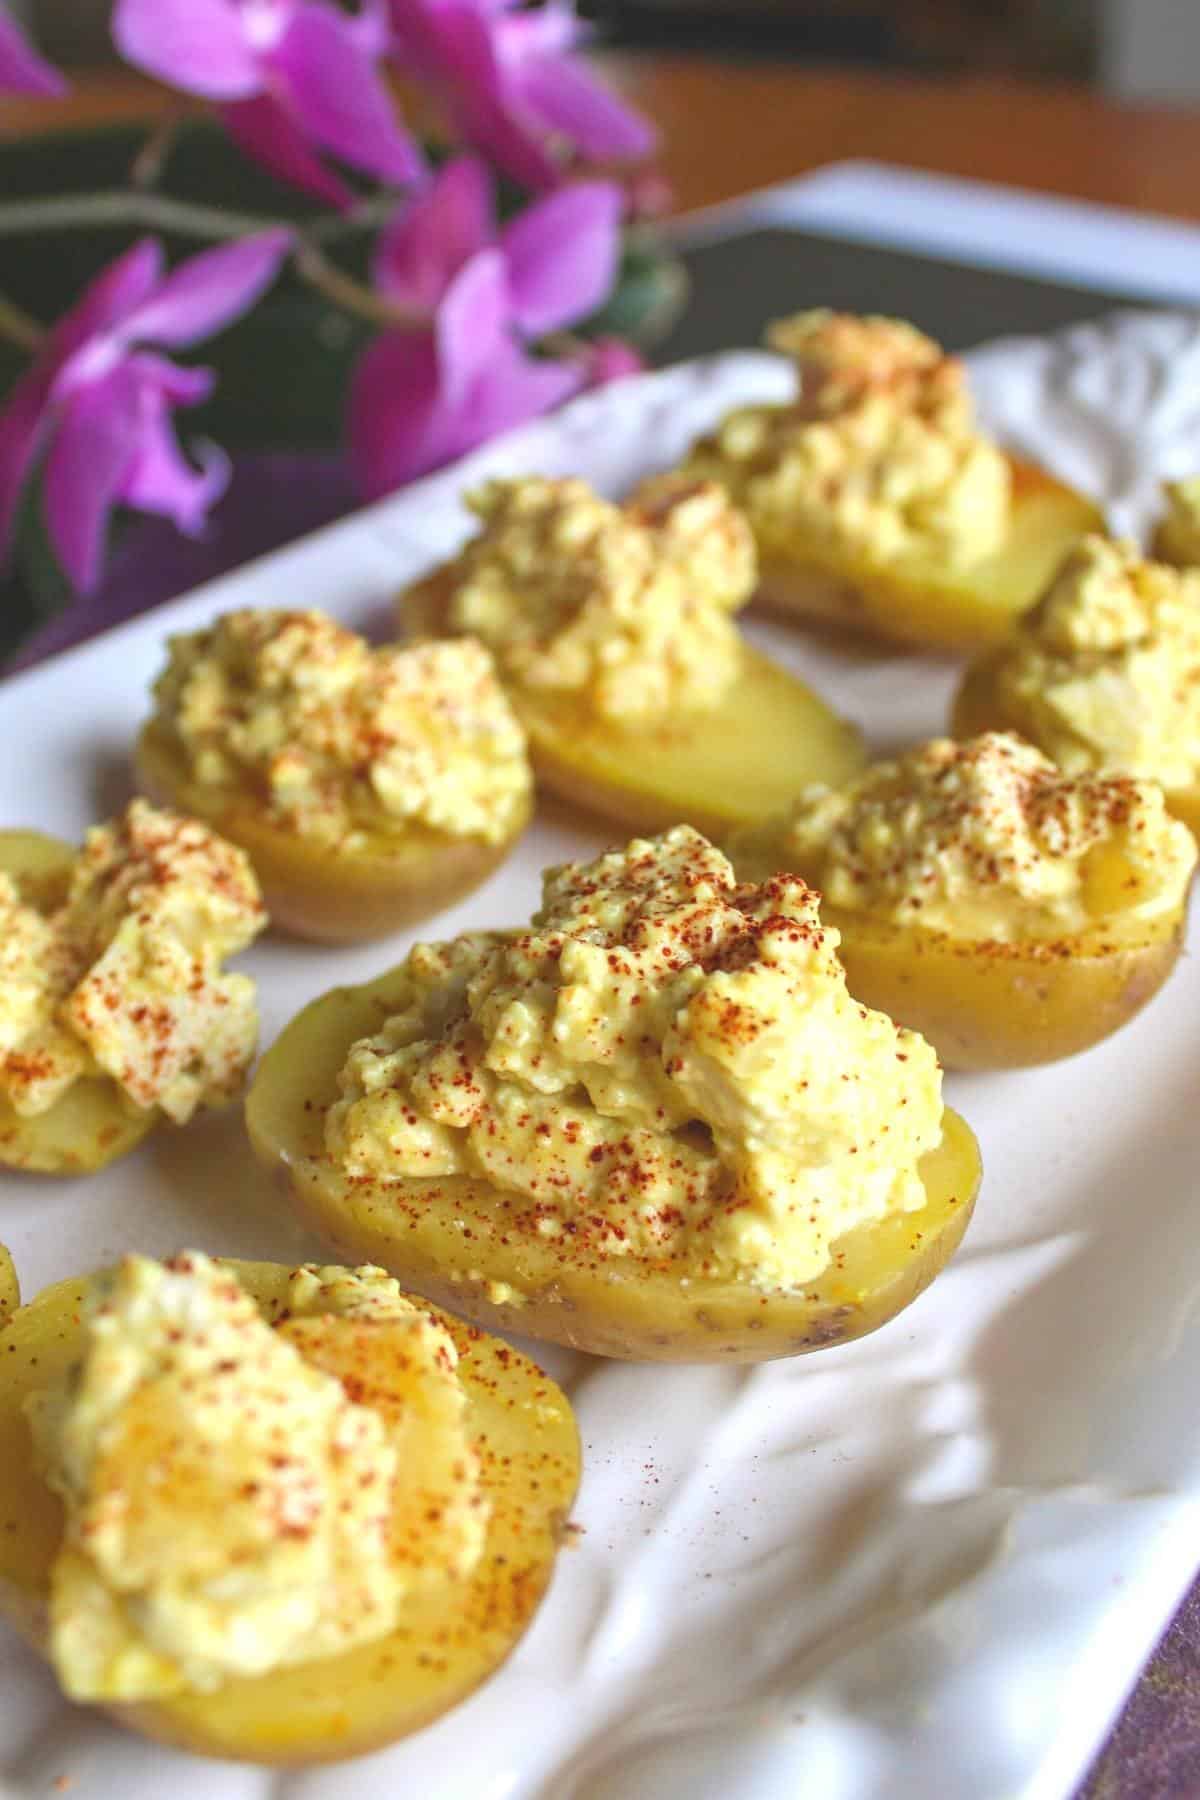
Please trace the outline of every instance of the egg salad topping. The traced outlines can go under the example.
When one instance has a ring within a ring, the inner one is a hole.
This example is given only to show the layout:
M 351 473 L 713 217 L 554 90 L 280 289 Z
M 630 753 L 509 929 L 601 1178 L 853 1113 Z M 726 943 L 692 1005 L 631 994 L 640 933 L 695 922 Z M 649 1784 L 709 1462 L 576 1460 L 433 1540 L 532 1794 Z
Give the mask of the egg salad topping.
M 1022 621 L 994 670 L 996 697 L 1004 716 L 1070 773 L 1100 769 L 1153 778 L 1169 789 L 1192 785 L 1200 772 L 1200 572 L 1181 571 L 1143 560 L 1135 546 L 1092 536 L 1081 541 L 1035 608 Z
M 1166 511 L 1158 526 L 1155 547 L 1164 560 L 1185 567 L 1200 565 L 1200 476 L 1164 484 Z
M 971 563 L 994 552 L 1004 536 L 1010 511 L 1011 475 L 1005 455 L 977 432 L 963 365 L 928 338 L 902 321 L 818 311 L 803 312 L 772 326 L 768 342 L 797 365 L 798 393 L 792 405 L 746 407 L 731 414 L 712 437 L 695 447 L 685 472 L 722 481 L 750 520 L 763 553 L 799 557 L 816 552 L 876 564 L 933 555 L 943 562 Z
M 462 1578 L 478 1562 L 488 1518 L 476 1454 L 468 1438 L 455 1348 L 447 1332 L 405 1298 L 383 1270 L 305 1269 L 295 1272 L 284 1315 L 271 1325 L 230 1269 L 190 1251 L 165 1264 L 132 1255 L 92 1287 L 81 1362 L 64 1388 L 35 1395 L 28 1404 L 41 1472 L 66 1503 L 65 1534 L 51 1578 L 50 1651 L 67 1694 L 82 1700 L 131 1700 L 219 1688 L 226 1681 L 339 1654 L 396 1628 L 407 1598 L 428 1582 Z
M 226 614 L 207 630 L 170 639 L 169 664 L 155 685 L 155 726 L 184 757 L 193 780 L 239 798 L 248 792 L 281 823 L 345 845 L 363 833 L 416 823 L 454 836 L 499 841 L 510 833 L 532 787 L 523 735 L 484 647 L 473 640 L 376 649 L 319 611 L 243 611 Z
M 920 1037 L 848 998 L 836 934 L 819 923 L 817 896 L 795 877 L 738 887 L 727 859 L 694 830 L 681 826 L 656 839 L 546 873 L 542 906 L 525 932 L 469 934 L 449 943 L 418 946 L 407 959 L 408 1005 L 351 1050 L 325 1123 L 328 1155 L 344 1172 L 365 1181 L 467 1175 L 481 1178 L 512 1199 L 511 1228 L 569 1241 L 581 1257 L 637 1257 L 691 1274 L 729 1273 L 773 1287 L 801 1285 L 828 1265 L 833 1241 L 857 1225 L 926 1203 L 917 1161 L 941 1136 L 940 1074 L 933 1051 Z
M 719 488 L 707 483 L 655 482 L 620 507 L 602 499 L 580 480 L 524 479 L 491 483 L 467 499 L 484 526 L 451 568 L 450 629 L 476 633 L 494 652 L 505 680 L 534 693 L 563 696 L 610 721 L 634 722 L 714 705 L 739 672 L 740 639 L 729 615 L 747 602 L 756 580 L 756 565 L 749 529 Z
M 0 1097 L 23 1117 L 44 1113 L 82 1076 L 109 1076 L 137 1108 L 158 1107 L 176 1122 L 185 1122 L 199 1106 L 230 1099 L 240 1085 L 257 1043 L 257 1011 L 252 980 L 222 971 L 222 959 L 244 948 L 267 923 L 255 880 L 245 855 L 196 821 L 134 801 L 118 820 L 90 831 L 73 867 L 64 903 L 44 913 L 25 901 L 13 880 L 0 873 Z
M 1115 914 L 1143 917 L 1178 907 L 1196 861 L 1196 846 L 1187 828 L 1170 818 L 1157 785 L 1122 777 L 1065 776 L 1043 754 L 1013 735 L 991 733 L 961 744 L 942 738 L 874 767 L 843 789 L 812 788 L 802 795 L 788 818 L 748 835 L 743 842 L 752 867 L 768 852 L 785 867 L 803 870 L 821 889 L 829 905 L 982 941 L 1059 937 Z

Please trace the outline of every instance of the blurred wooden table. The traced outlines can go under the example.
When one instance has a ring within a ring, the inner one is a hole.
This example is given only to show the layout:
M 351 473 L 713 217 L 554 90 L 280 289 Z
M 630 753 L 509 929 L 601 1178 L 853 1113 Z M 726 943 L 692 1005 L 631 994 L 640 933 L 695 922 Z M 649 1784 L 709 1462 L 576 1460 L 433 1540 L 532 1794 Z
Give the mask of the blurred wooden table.
M 1190 220 L 1200 218 L 1200 111 L 1118 104 L 1080 87 L 991 76 L 940 81 L 932 78 L 654 54 L 602 58 L 618 84 L 658 122 L 662 137 L 662 164 L 681 210 L 691 210 L 843 158 L 866 157 L 1152 211 Z M 58 105 L 9 100 L 0 106 L 0 135 L 152 117 L 174 102 L 160 89 L 122 70 L 78 76 L 71 98 Z

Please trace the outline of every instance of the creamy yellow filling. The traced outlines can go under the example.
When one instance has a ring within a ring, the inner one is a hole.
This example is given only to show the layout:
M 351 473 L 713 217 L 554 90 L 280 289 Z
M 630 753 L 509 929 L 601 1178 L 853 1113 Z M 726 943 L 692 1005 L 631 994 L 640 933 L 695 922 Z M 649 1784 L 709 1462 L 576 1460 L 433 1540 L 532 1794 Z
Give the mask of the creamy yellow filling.
M 1190 832 L 1168 815 L 1158 786 L 1124 777 L 1066 776 L 1043 754 L 1013 735 L 990 733 L 964 743 L 937 738 L 898 758 L 877 764 L 842 789 L 813 788 L 801 795 L 788 815 L 747 834 L 730 848 L 735 861 L 798 870 L 820 887 L 827 902 L 838 908 L 973 939 L 1004 940 L 1060 937 L 1115 916 L 1144 919 L 1181 906 L 1198 854 Z
M 356 835 L 415 823 L 455 836 L 497 841 L 507 835 L 532 786 L 523 735 L 485 649 L 476 640 L 375 649 L 319 611 L 241 611 L 227 614 L 205 631 L 171 639 L 168 666 L 155 684 L 156 726 L 185 759 L 191 779 L 235 800 L 248 794 L 279 821 L 317 837 L 353 841 Z
M 580 1255 L 675 1260 L 683 1272 L 734 1274 L 779 1287 L 804 1283 L 827 1265 L 833 1240 L 861 1223 L 925 1204 L 917 1162 L 941 1137 L 940 1075 L 934 1052 L 920 1037 L 850 1000 L 837 953 L 838 933 L 820 925 L 816 896 L 794 877 L 739 889 L 727 859 L 687 826 L 595 860 L 548 871 L 541 908 L 526 931 L 472 934 L 410 953 L 407 1005 L 350 1053 L 325 1124 L 329 1156 L 348 1174 L 380 1181 L 465 1174 L 480 1177 L 525 1203 L 516 1228 L 574 1243 Z
M 257 1010 L 252 980 L 223 972 L 223 958 L 244 948 L 267 923 L 254 877 L 244 854 L 198 823 L 135 800 L 118 820 L 90 831 L 74 865 L 65 903 L 45 915 L 25 902 L 12 879 L 0 873 L 0 1095 L 22 1116 L 46 1112 L 81 1076 L 109 1075 L 136 1107 L 158 1107 L 176 1122 L 185 1122 L 198 1107 L 230 1098 L 240 1085 L 257 1043 Z
M 1005 455 L 978 432 L 963 365 L 911 326 L 896 320 L 820 311 L 798 314 L 773 326 L 768 341 L 797 365 L 797 397 L 791 404 L 740 408 L 690 453 L 682 474 L 721 481 L 749 519 L 763 555 L 803 561 L 817 553 L 847 563 L 882 565 L 910 558 L 966 565 L 992 553 L 1003 540 L 1011 509 L 1011 474 Z
M 1034 610 L 1025 616 L 994 670 L 995 696 L 1005 718 L 1070 773 L 1101 770 L 1157 780 L 1167 790 L 1190 786 L 1200 774 L 1200 572 L 1182 571 L 1144 560 L 1135 546 L 1094 536 L 1082 539 Z
M 478 1560 L 488 1519 L 452 1340 L 379 1269 L 301 1269 L 293 1277 L 286 1314 L 273 1329 L 228 1268 L 190 1251 L 165 1264 L 132 1255 L 92 1290 L 80 1363 L 65 1387 L 33 1396 L 29 1408 L 40 1468 L 66 1505 L 65 1536 L 50 1581 L 50 1652 L 66 1692 L 82 1700 L 130 1700 L 217 1689 L 227 1681 L 337 1654 L 395 1629 L 408 1595 L 427 1582 L 462 1578 Z
M 635 722 L 714 705 L 739 673 L 742 646 L 730 614 L 748 600 L 757 576 L 749 528 L 716 486 L 667 480 L 648 484 L 621 507 L 602 500 L 580 480 L 525 479 L 492 483 L 467 499 L 483 526 L 448 571 L 450 596 L 447 622 L 452 630 L 475 633 L 492 649 L 505 680 L 530 694 L 568 697 L 574 704 L 614 722 Z

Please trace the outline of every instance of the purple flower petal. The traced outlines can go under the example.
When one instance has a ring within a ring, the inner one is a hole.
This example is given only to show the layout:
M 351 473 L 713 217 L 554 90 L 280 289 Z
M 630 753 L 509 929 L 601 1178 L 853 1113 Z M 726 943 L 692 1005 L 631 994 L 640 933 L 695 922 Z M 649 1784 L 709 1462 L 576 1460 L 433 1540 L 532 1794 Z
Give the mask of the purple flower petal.
M 495 239 L 491 178 L 485 166 L 477 157 L 461 156 L 448 163 L 426 189 L 385 227 L 376 244 L 371 277 L 378 288 L 400 304 L 432 313 L 455 275 L 474 254 Z
M 247 9 L 234 0 L 118 0 L 111 26 L 114 41 L 124 60 L 180 89 L 216 100 L 246 99 L 261 90 L 263 82 L 247 30 Z
M 27 41 L 13 19 L 0 6 L 0 92 L 28 94 L 45 98 L 59 98 L 68 91 L 68 83 L 57 69 L 37 53 Z
M 143 393 L 143 413 L 135 454 L 122 482 L 119 498 L 133 508 L 166 516 L 187 536 L 197 536 L 204 527 L 209 510 L 228 485 L 230 466 L 227 456 L 214 445 L 207 445 L 202 455 L 202 466 L 197 470 L 183 456 L 170 425 L 167 406 L 160 396 L 156 402 L 153 388 Z
M 215 333 L 250 308 L 273 281 L 293 242 L 293 232 L 281 227 L 197 254 L 178 266 L 162 281 L 156 292 L 123 321 L 121 336 L 128 341 L 151 341 L 170 346 L 188 345 Z
M 568 186 L 527 208 L 502 232 L 501 243 L 507 262 L 514 319 L 526 336 L 537 337 L 588 315 L 608 296 L 615 278 L 620 250 L 621 191 L 613 182 L 588 182 Z
M 583 358 L 585 383 L 588 388 L 595 388 L 626 377 L 644 372 L 646 365 L 644 359 L 632 345 L 617 337 L 604 337 L 593 340 Z
M 229 103 L 221 108 L 221 116 L 231 136 L 244 153 L 282 181 L 334 207 L 344 210 L 352 206 L 356 197 L 352 189 L 314 154 L 302 132 L 275 98 L 265 94 L 249 99 Z
M 503 257 L 498 250 L 486 249 L 476 254 L 451 282 L 437 314 L 435 325 L 442 388 L 449 405 L 456 406 L 480 372 L 507 343 L 510 314 L 507 273 Z
M 54 327 L 49 343 L 39 356 L 39 362 L 50 357 L 59 365 L 87 340 L 107 332 L 117 326 L 149 296 L 162 278 L 163 250 L 157 239 L 140 240 L 104 269 L 89 285 L 76 303 Z
M 108 515 L 121 490 L 136 452 L 141 412 L 141 383 L 137 370 L 123 362 L 98 381 L 78 388 L 64 404 L 46 461 L 44 499 L 47 528 L 58 559 L 77 589 L 86 594 L 94 588 L 100 573 Z
M 473 394 L 488 364 L 503 359 L 509 349 L 507 280 L 500 252 L 486 249 L 476 254 L 451 282 L 431 330 L 388 332 L 373 342 L 360 361 L 352 381 L 346 422 L 356 474 L 364 493 L 372 499 L 453 458 L 462 444 L 474 441 L 465 422 L 471 415 Z
M 128 356 L 128 361 L 145 376 L 151 377 L 153 385 L 173 405 L 195 405 L 207 399 L 216 387 L 216 372 L 211 368 L 192 365 L 182 366 L 149 350 L 139 350 Z
M 391 36 L 387 0 L 364 0 L 360 10 L 346 17 L 344 28 L 362 55 L 373 61 L 386 54 L 391 44 Z
M 347 412 L 347 434 L 356 478 L 366 499 L 377 499 L 449 456 L 451 440 L 440 407 L 439 368 L 436 339 L 432 331 L 406 333 L 388 333 L 375 340 L 360 359 L 352 379 Z
M 215 505 L 202 538 L 184 538 L 166 518 L 146 518 L 122 534 L 107 562 L 104 577 L 94 593 L 59 612 L 21 646 L 2 672 L 13 673 L 231 570 L 340 518 L 359 501 L 349 471 L 341 457 L 306 453 L 277 453 L 236 459 L 229 489 Z
M 645 157 L 653 148 L 657 137 L 647 121 L 600 82 L 579 57 L 557 54 L 526 56 L 509 76 L 524 108 L 549 130 L 562 135 L 587 157 L 596 161 Z
M 560 174 L 559 166 L 536 134 L 511 116 L 506 94 L 506 80 L 496 54 L 495 25 L 467 0 L 448 0 L 436 9 L 425 6 L 423 56 L 429 65 L 424 77 L 446 90 L 448 106 L 463 137 L 518 183 L 535 191 L 554 185 Z
M 0 561 L 8 546 L 23 486 L 40 445 L 44 418 L 55 383 L 65 364 L 93 338 L 105 333 L 136 308 L 157 283 L 161 268 L 161 248 L 155 240 L 141 240 L 94 279 L 77 303 L 54 327 L 32 367 L 18 381 L 0 415 Z
M 275 92 L 285 103 L 302 131 L 341 159 L 386 181 L 410 183 L 424 174 L 424 162 L 410 135 L 400 125 L 392 98 L 341 13 L 310 0 L 295 0 L 293 15 L 279 44 L 264 59 Z
M 530 357 L 516 344 L 509 342 L 487 362 L 457 406 L 451 455 L 458 455 L 561 404 L 582 388 L 584 377 L 580 367 L 548 359 Z

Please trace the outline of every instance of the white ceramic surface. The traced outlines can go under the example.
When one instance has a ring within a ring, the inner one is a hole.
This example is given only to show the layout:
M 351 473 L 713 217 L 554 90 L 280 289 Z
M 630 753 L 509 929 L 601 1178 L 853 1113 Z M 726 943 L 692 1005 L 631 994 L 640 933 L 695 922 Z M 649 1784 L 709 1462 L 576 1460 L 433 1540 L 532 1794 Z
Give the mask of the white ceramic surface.
M 199 1762 L 145 1745 L 62 1701 L 47 1673 L 0 1627 L 0 1780 L 21 1800 L 45 1795 L 66 1775 L 78 1800 L 355 1800 L 364 1792 L 475 1800 L 990 1800 L 1068 1796 L 1194 1569 L 1199 1519 L 1200 1235 L 1194 1217 L 1200 1125 L 1200 968 L 1186 961 L 1161 998 L 1114 1041 L 1047 1071 L 949 1079 L 948 1098 L 974 1123 L 985 1151 L 986 1185 L 963 1251 L 930 1291 L 887 1329 L 857 1344 L 759 1368 L 640 1368 L 551 1351 L 545 1361 L 573 1392 L 587 1450 L 579 1548 L 563 1555 L 547 1605 L 512 1661 L 474 1700 L 417 1738 L 360 1764 L 285 1775 Z M 237 604 L 322 604 L 355 624 L 380 620 L 398 583 L 453 547 L 466 526 L 455 495 L 486 471 L 582 472 L 610 491 L 666 463 L 734 402 L 786 392 L 788 378 L 771 358 L 745 353 L 610 388 L 377 508 L 0 688 L 0 817 L 73 836 L 128 793 L 127 752 L 167 633 Z M 1154 476 L 1200 466 L 1197 324 L 1159 314 L 984 351 L 973 362 L 986 414 L 1017 443 L 1113 503 L 1124 523 L 1144 524 Z M 12 1247 L 26 1290 L 136 1246 L 159 1254 L 189 1243 L 226 1253 L 298 1258 L 315 1251 L 255 1176 L 235 1115 L 154 1137 L 136 1156 L 95 1178 L 61 1184 L 0 1177 L 0 1237 Z M 936 660 L 810 647 L 798 631 L 753 623 L 754 638 L 824 687 L 880 748 L 940 728 L 955 672 Z M 605 831 L 559 811 L 541 820 L 487 889 L 424 927 L 426 936 L 525 916 L 543 863 L 604 842 Z M 261 982 L 266 1040 L 310 995 L 399 959 L 410 938 L 365 950 L 317 951 L 270 939 L 244 960 Z

